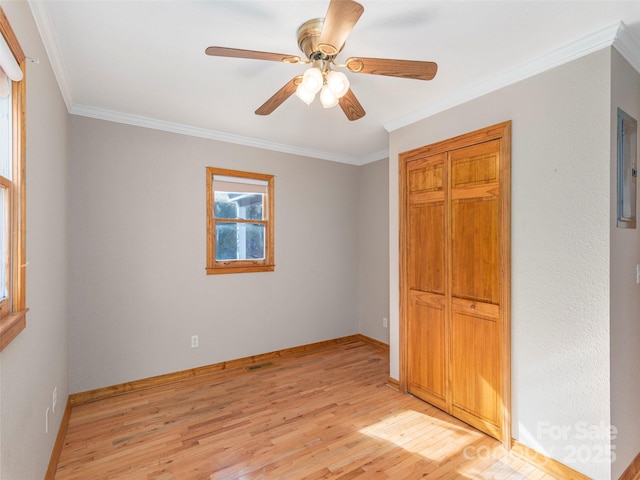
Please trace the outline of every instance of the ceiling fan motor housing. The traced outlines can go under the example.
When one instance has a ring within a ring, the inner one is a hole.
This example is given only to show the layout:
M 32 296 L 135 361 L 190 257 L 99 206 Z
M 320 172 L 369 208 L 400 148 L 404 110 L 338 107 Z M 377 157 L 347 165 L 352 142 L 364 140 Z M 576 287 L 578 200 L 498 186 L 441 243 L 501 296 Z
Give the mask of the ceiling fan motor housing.
M 297 31 L 298 45 L 301 50 L 309 60 L 314 61 L 321 60 L 331 62 L 336 55 L 328 55 L 322 52 L 318 42 L 324 22 L 324 18 L 316 18 L 307 21 L 300 26 Z

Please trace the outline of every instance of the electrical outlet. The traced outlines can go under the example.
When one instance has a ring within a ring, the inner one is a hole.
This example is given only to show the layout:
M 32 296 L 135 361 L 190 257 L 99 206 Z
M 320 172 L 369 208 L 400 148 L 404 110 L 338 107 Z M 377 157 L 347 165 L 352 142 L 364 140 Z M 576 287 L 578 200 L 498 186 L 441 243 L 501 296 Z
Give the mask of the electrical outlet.
M 387 317 L 383 317 L 383 326 L 384 328 L 388 328 L 388 319 Z
M 55 413 L 57 402 L 57 387 L 55 387 L 53 391 L 52 398 L 52 413 Z
M 191 340 L 191 348 L 197 348 L 199 345 L 199 336 L 197 335 L 192 335 Z
M 48 434 L 49 426 L 49 412 L 50 410 L 48 406 L 45 413 L 45 434 Z

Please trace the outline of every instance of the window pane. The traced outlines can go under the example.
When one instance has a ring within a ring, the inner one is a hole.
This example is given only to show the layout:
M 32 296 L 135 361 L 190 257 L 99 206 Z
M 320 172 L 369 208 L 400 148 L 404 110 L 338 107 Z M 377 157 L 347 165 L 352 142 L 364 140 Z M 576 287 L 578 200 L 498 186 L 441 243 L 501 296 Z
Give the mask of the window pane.
M 8 282 L 8 269 L 9 265 L 8 250 L 8 198 L 8 189 L 4 187 L 0 186 L 0 257 L 2 262 L 0 270 L 0 299 L 7 297 L 8 289 L 7 280 Z
M 2 126 L 0 129 L 0 175 L 6 179 L 11 180 L 12 160 L 12 111 L 11 82 L 8 82 L 9 90 L 9 95 L 6 97 L 0 96 L 0 123 Z M 5 186 L 0 186 L 0 295 L 0 299 L 5 299 L 8 295 L 8 285 L 9 251 L 8 245 L 9 239 L 8 230 L 9 226 L 8 197 L 8 190 Z
M 12 103 L 11 94 L 7 97 L 0 96 L 0 125 L 2 126 L 0 129 L 0 175 L 11 180 L 12 138 Z M 10 81 L 8 85 L 12 85 Z
M 264 246 L 265 232 L 265 226 L 261 224 L 235 223 L 226 223 L 218 222 L 216 225 L 216 261 L 229 260 L 261 260 L 265 258 L 265 250 Z
M 263 205 L 265 194 L 259 193 L 252 193 L 215 191 L 214 196 L 214 218 L 234 219 L 263 220 L 264 218 Z

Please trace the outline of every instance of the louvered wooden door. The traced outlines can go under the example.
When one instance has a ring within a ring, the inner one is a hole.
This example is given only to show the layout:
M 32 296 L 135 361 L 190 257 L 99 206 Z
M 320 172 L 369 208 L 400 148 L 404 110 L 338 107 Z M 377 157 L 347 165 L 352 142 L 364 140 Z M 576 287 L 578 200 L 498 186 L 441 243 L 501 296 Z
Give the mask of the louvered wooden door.
M 508 205 L 508 150 L 503 137 L 487 140 L 481 136 L 476 144 L 467 138 L 461 144 L 453 142 L 433 146 L 401 156 L 403 170 L 402 251 L 403 263 L 401 287 L 406 380 L 406 390 L 496 438 L 502 440 L 505 436 L 504 419 L 508 417 L 509 358 L 508 345 L 508 320 L 509 278 Z

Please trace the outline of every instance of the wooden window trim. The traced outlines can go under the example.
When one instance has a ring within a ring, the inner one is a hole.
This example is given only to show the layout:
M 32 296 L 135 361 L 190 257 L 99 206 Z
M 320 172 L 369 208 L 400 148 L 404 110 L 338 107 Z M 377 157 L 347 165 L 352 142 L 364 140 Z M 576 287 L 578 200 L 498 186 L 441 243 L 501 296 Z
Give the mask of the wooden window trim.
M 206 196 L 207 206 L 206 210 L 207 218 L 207 262 L 206 271 L 208 275 L 223 274 L 265 272 L 275 271 L 274 256 L 274 176 L 272 175 L 211 167 L 206 167 L 207 182 L 206 180 L 207 192 Z M 263 223 L 265 227 L 265 259 L 260 261 L 249 260 L 217 261 L 215 252 L 216 244 L 216 222 L 214 218 L 213 175 L 237 177 L 267 181 L 267 200 L 266 207 L 267 213 L 266 218 L 262 221 L 237 219 L 233 219 L 232 223 Z
M 23 79 L 19 82 L 12 82 L 12 106 L 13 116 L 12 187 L 10 191 L 10 208 L 9 217 L 10 247 L 9 274 L 10 285 L 9 298 L 4 309 L 0 309 L 0 315 L 4 312 L 4 316 L 0 317 L 0 352 L 26 327 L 26 262 L 25 240 L 26 236 L 26 190 L 25 186 L 26 154 L 26 58 L 15 34 L 3 10 L 0 7 L 0 31 L 14 56 L 23 73 Z
M 26 315 L 28 308 L 6 316 L 0 321 L 0 352 L 15 339 L 18 335 L 21 332 L 26 328 Z

